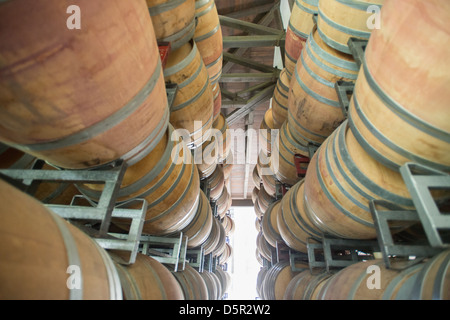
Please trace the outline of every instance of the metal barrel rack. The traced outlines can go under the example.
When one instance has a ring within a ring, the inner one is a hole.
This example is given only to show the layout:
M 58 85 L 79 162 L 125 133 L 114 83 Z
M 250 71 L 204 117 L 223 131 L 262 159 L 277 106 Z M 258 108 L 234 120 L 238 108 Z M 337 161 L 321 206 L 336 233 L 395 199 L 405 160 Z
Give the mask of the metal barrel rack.
M 315 268 L 324 269 L 328 272 L 332 272 L 338 269 L 344 268 L 352 264 L 365 260 L 370 260 L 374 259 L 377 252 L 379 252 L 379 247 L 377 241 L 366 241 L 346 239 L 323 237 L 321 243 L 312 242 L 309 240 L 307 245 L 308 253 L 308 259 L 311 272 L 313 272 Z
M 42 170 L 44 160 L 37 160 L 30 169 L 8 169 L 0 170 L 0 177 L 32 196 L 34 195 L 39 184 L 44 181 L 55 183 L 59 183 L 63 186 L 73 183 L 105 184 L 99 201 L 95 203 L 81 195 L 75 195 L 69 205 L 59 205 L 47 203 L 42 203 L 48 208 L 61 217 L 69 221 L 80 228 L 94 239 L 103 249 L 128 251 L 130 255 L 127 263 L 134 263 L 137 253 L 147 206 L 147 202 L 143 199 L 134 199 L 141 204 L 140 209 L 126 209 L 114 207 L 121 182 L 127 165 L 121 159 L 96 170 Z M 123 234 L 118 238 L 109 233 L 112 218 L 131 219 L 130 229 L 127 234 Z M 56 193 L 61 192 L 63 188 L 57 188 Z
M 382 255 L 387 267 L 394 267 L 389 258 L 393 256 L 402 257 L 412 257 L 416 259 L 421 259 L 434 256 L 444 250 L 450 248 L 450 217 L 448 213 L 450 205 L 450 175 L 446 173 L 421 165 L 414 163 L 407 163 L 400 167 L 400 172 L 410 193 L 416 210 L 405 210 L 397 205 L 384 201 L 371 200 L 370 207 L 377 233 L 377 236 Z M 392 229 L 389 224 L 390 221 L 408 221 L 417 225 L 423 232 L 423 237 L 412 239 L 408 239 L 404 237 L 396 237 L 392 235 Z M 437 191 L 442 191 L 441 198 L 434 199 L 430 190 Z
M 147 201 L 143 199 L 135 199 L 128 203 L 138 204 L 138 209 L 115 207 L 118 191 L 126 168 L 126 164 L 121 159 L 107 165 L 91 170 L 43 170 L 44 161 L 37 159 L 30 169 L 6 169 L 0 170 L 0 177 L 24 192 L 33 196 L 41 182 L 58 183 L 59 187 L 48 197 L 40 201 L 48 208 L 61 217 L 80 229 L 96 241 L 99 246 L 108 251 L 120 251 L 128 253 L 126 260 L 119 260 L 123 264 L 133 264 L 138 253 L 146 254 L 164 264 L 174 265 L 175 271 L 185 268 L 187 249 L 187 237 L 182 233 L 166 236 L 155 236 L 143 234 L 142 230 L 147 210 Z M 100 198 L 95 202 L 80 193 L 72 198 L 71 203 L 66 205 L 53 204 L 49 202 L 71 184 L 75 185 L 84 183 L 104 185 Z M 111 218 L 117 218 L 131 220 L 130 226 L 127 231 L 119 232 L 111 224 Z

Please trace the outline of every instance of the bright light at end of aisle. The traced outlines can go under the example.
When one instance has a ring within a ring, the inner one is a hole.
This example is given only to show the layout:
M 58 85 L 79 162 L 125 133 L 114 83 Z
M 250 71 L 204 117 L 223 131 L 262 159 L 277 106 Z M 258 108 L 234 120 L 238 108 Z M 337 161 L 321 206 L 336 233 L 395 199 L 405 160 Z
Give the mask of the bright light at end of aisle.
M 256 284 L 258 273 L 261 267 L 256 258 L 256 241 L 258 233 L 255 224 L 256 216 L 253 207 L 232 207 L 232 217 L 235 223 L 235 230 L 232 236 L 231 241 L 233 252 L 228 268 L 232 278 L 232 281 L 229 292 L 228 299 L 233 300 L 255 300 L 257 297 Z

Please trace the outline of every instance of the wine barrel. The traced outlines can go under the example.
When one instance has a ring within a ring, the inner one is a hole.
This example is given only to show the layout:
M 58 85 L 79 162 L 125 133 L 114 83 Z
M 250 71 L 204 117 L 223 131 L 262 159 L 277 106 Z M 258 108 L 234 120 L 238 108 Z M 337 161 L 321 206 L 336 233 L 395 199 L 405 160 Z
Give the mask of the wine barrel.
M 221 164 L 224 174 L 225 180 L 229 179 L 231 175 L 231 170 L 232 172 L 234 158 L 233 157 L 233 153 L 230 146 L 230 150 L 225 158 Z
M 223 254 L 218 255 L 219 259 L 218 258 L 218 263 L 219 265 L 223 265 L 228 262 L 231 257 L 233 253 L 233 250 L 230 244 L 229 243 L 225 243 L 224 249 L 222 253 Z
M 263 186 L 268 195 L 269 195 L 274 198 L 275 198 L 276 194 L 276 187 L 277 181 L 274 175 L 263 175 L 261 181 L 262 179 Z
M 278 142 L 273 145 L 273 154 L 278 154 L 278 166 L 276 169 L 272 161 L 270 162 L 271 168 L 277 180 L 284 184 L 291 186 L 297 183 L 302 177 L 298 177 L 297 168 L 295 164 L 295 159 L 296 155 L 307 158 L 309 157 L 309 148 L 295 141 L 290 132 L 289 127 L 289 123 L 285 121 L 279 131 L 277 140 Z M 303 170 L 307 170 L 308 162 L 300 163 L 300 168 Z
M 2 284 L 0 288 L 0 299 L 5 300 L 63 300 L 67 299 L 80 300 L 97 300 L 122 299 L 121 287 L 119 278 L 113 262 L 106 251 L 98 245 L 93 239 L 77 228 L 67 222 L 45 207 L 42 203 L 8 184 L 0 179 L 0 200 L 2 204 L 0 211 L 0 240 L 2 244 L 0 248 L 0 280 Z
M 208 178 L 216 170 L 218 163 L 223 163 L 231 151 L 231 145 L 229 136 L 228 125 L 225 116 L 221 113 L 219 113 L 211 128 L 211 134 L 208 134 L 209 138 L 202 144 L 201 148 L 197 148 L 194 153 L 195 157 L 195 162 L 197 165 L 201 178 Z
M 259 254 L 265 259 L 270 262 L 272 261 L 272 250 L 276 249 L 272 246 L 270 244 L 266 239 L 263 234 L 261 230 L 257 235 L 256 242 L 256 246 Z
M 361 239 L 369 239 L 376 238 L 376 232 L 368 202 L 374 199 L 384 200 L 398 205 L 408 210 L 413 210 L 414 206 L 408 190 L 400 174 L 384 166 L 371 157 L 359 145 L 345 121 L 322 145 L 314 155 L 309 165 L 305 180 L 305 195 L 307 211 L 312 222 L 324 233 L 344 238 Z M 397 232 L 406 227 L 406 224 L 398 223 L 393 231 Z
M 263 287 L 265 300 L 283 300 L 284 295 L 287 288 L 292 278 L 305 269 L 309 269 L 308 264 L 304 263 L 296 263 L 295 266 L 297 268 L 301 271 L 293 271 L 288 261 L 281 261 L 273 265 L 268 271 L 264 279 Z
M 231 138 L 229 132 L 229 128 L 225 117 L 221 112 L 216 119 L 213 124 L 213 131 L 214 138 L 211 138 L 211 144 L 213 144 L 218 156 L 218 161 L 223 163 L 231 151 Z
M 218 245 L 219 244 L 220 236 L 219 238 L 220 232 L 219 226 L 220 222 L 215 218 L 214 217 L 211 232 L 206 240 L 203 244 L 204 254 L 207 255 L 213 252 Z
M 289 93 L 290 79 L 287 74 L 286 68 L 284 68 L 280 73 L 274 92 L 272 100 L 272 107 L 273 129 L 279 129 L 287 118 L 288 110 L 288 97 Z
M 415 279 L 413 286 L 410 292 L 410 299 L 415 300 L 450 300 L 450 250 L 445 250 L 445 251 L 428 260 L 423 266 Z
M 274 130 L 273 114 L 273 110 L 274 109 L 270 108 L 265 112 L 263 120 L 260 125 L 259 135 L 259 139 L 260 149 L 268 156 L 271 152 L 271 132 L 273 128 Z
M 72 169 L 91 168 L 111 162 L 120 158 L 132 164 L 139 160 L 154 148 L 164 134 L 168 124 L 169 115 L 163 75 L 153 26 L 144 1 L 119 1 L 96 3 L 87 0 L 76 2 L 82 10 L 81 29 L 73 30 L 65 27 L 68 19 L 67 4 L 56 0 L 42 2 L 16 1 L 2 3 L 0 34 L 2 45 L 0 49 L 0 101 L 2 116 L 0 120 L 0 141 L 59 167 Z M 25 16 L 27 23 L 22 23 Z
M 222 31 L 216 6 L 214 0 L 195 0 L 195 14 L 197 21 L 194 36 L 194 41 L 196 42 L 204 63 L 208 71 L 210 81 L 213 85 L 217 84 L 222 72 L 223 54 L 222 56 L 223 44 Z
M 226 249 L 226 234 L 225 230 L 223 226 L 218 219 L 214 219 L 216 220 L 217 230 L 218 232 L 216 236 L 217 236 L 218 240 L 216 247 L 213 249 L 212 254 L 213 257 L 218 257 L 222 255 Z
M 228 215 L 226 215 L 223 220 L 222 222 L 222 226 L 223 224 L 227 236 L 230 236 L 234 234 L 235 228 L 235 223 L 233 219 Z
M 342 122 L 345 118 L 341 108 L 335 87 L 335 83 L 340 80 L 349 81 L 355 81 L 359 70 L 352 56 L 338 51 L 327 46 L 320 38 L 315 27 L 310 36 L 298 62 L 291 82 L 288 100 L 288 116 L 289 128 L 292 136 L 299 144 L 306 145 L 312 143 L 320 145 Z
M 195 0 L 146 0 L 148 8 L 155 31 L 157 41 L 161 43 L 169 42 L 171 50 L 175 50 L 190 40 L 191 40 L 194 35 L 195 29 Z
M 381 17 L 382 28 L 373 31 L 365 52 L 365 62 L 358 77 L 349 109 L 349 120 L 353 133 L 366 151 L 379 161 L 395 170 L 407 162 L 414 162 L 446 172 L 450 172 L 450 114 L 448 110 L 450 94 L 447 89 L 450 84 L 450 77 L 446 60 L 450 53 L 448 43 L 450 3 L 437 1 L 387 1 L 383 7 Z M 413 53 L 409 48 L 418 43 L 422 43 Z M 403 18 L 399 20 L 393 18 L 398 12 L 402 12 Z M 427 48 L 434 48 L 431 54 Z
M 216 169 L 211 176 L 207 178 L 209 184 L 210 194 L 210 199 L 214 201 L 218 201 L 219 197 L 221 197 L 222 194 L 225 186 L 224 183 L 224 176 L 223 171 L 221 166 L 217 166 Z
M 264 279 L 269 269 L 266 267 L 262 267 L 259 271 L 257 275 L 257 283 L 256 287 L 258 296 L 259 298 L 264 300 L 264 294 L 263 287 Z
M 321 289 L 318 296 L 319 300 L 381 300 L 387 287 L 392 281 L 398 277 L 399 271 L 392 269 L 387 269 L 384 264 L 384 260 L 369 260 L 353 264 L 342 269 L 331 277 Z M 379 288 L 371 286 L 379 284 Z M 378 281 L 373 279 L 378 278 Z
M 256 186 L 253 188 L 252 195 L 252 201 L 254 205 L 258 196 L 259 190 Z
M 194 248 L 199 246 L 205 242 L 209 236 L 211 232 L 213 223 L 213 218 L 211 206 L 209 200 L 206 196 L 202 190 L 200 190 L 200 199 L 197 211 L 193 219 L 185 229 L 181 230 L 188 238 L 187 245 L 188 248 Z
M 360 262 L 345 268 L 332 277 L 319 293 L 320 299 L 359 299 L 372 300 L 376 299 L 391 300 L 450 300 L 449 281 L 450 251 L 446 250 L 439 254 L 422 262 L 417 263 L 402 270 L 390 269 L 386 268 L 383 261 L 379 260 L 373 260 L 364 262 Z M 367 283 L 371 282 L 368 278 L 374 271 L 368 272 L 368 268 L 373 265 L 377 266 L 379 270 L 376 275 L 380 277 L 378 282 L 380 287 L 375 290 L 368 288 Z
M 217 213 L 221 219 L 222 218 L 223 218 L 228 211 L 230 209 L 232 200 L 231 195 L 228 191 L 228 190 L 227 186 L 223 185 L 223 190 L 220 196 L 217 200 L 216 205 L 217 203 Z
M 231 284 L 231 277 L 229 273 L 229 272 L 224 271 L 222 268 L 217 268 L 214 270 L 214 274 L 218 277 L 221 284 L 222 290 L 222 295 L 219 297 L 222 298 L 225 293 L 229 292 L 229 291 Z
M 281 200 L 277 200 L 271 204 L 267 210 L 264 214 L 262 218 L 261 224 L 262 232 L 264 237 L 271 246 L 276 247 L 277 245 L 277 241 L 283 241 L 279 233 L 278 225 L 277 220 L 277 216 L 279 212 L 279 208 L 281 204 Z
M 118 191 L 116 206 L 120 207 L 137 208 L 133 200 L 137 198 L 145 198 L 148 204 L 143 228 L 143 232 L 152 235 L 165 235 L 179 231 L 188 225 L 192 220 L 197 210 L 199 202 L 200 184 L 198 170 L 193 162 L 191 152 L 170 125 L 164 137 L 151 153 L 142 160 L 126 169 L 121 185 Z M 100 197 L 103 185 L 84 184 L 78 186 L 79 190 L 90 199 L 97 201 Z M 115 223 L 125 228 L 129 227 L 130 220 L 114 219 Z
M 262 211 L 256 197 L 256 200 L 254 204 L 254 210 L 258 220 L 261 220 L 264 213 Z
M 423 267 L 423 263 L 420 263 L 405 269 L 398 273 L 396 277 L 391 280 L 385 287 L 381 300 L 410 300 L 411 293 L 414 283 Z
M 185 300 L 208 300 L 208 290 L 205 281 L 202 277 L 198 271 L 188 264 L 186 264 L 184 270 L 175 272 L 173 270 L 172 273 L 180 285 L 184 295 Z
M 170 123 L 177 129 L 185 129 L 189 134 L 190 141 L 185 143 L 192 143 L 194 148 L 199 146 L 209 139 L 213 122 L 213 109 L 214 105 L 212 89 L 206 68 L 194 41 L 192 40 L 179 48 L 170 52 L 167 59 L 166 67 L 164 70 L 164 78 L 167 83 L 177 84 L 177 92 L 170 110 Z
M 216 121 L 219 116 L 221 112 L 222 102 L 222 98 L 220 86 L 218 82 L 216 83 L 212 83 L 212 90 L 214 103 L 213 110 L 213 121 Z
M 258 173 L 258 167 L 256 164 L 252 172 L 252 176 L 253 182 L 255 186 L 255 188 L 259 190 L 262 181 Z
M 332 275 L 332 274 L 323 271 L 316 274 L 312 274 L 310 270 L 305 270 L 296 275 L 290 282 L 287 287 L 284 295 L 283 300 L 315 300 L 315 295 L 319 292 L 321 288 Z
M 205 282 L 208 292 L 208 300 L 218 300 L 221 296 L 221 292 L 222 290 L 220 281 L 218 277 L 213 272 L 207 271 L 204 270 L 203 272 L 199 273 Z
M 135 262 L 129 265 L 123 265 L 116 262 L 115 266 L 119 275 L 122 287 L 123 295 L 124 300 L 184 300 L 184 295 L 180 285 L 171 272 L 162 264 L 153 258 L 138 252 Z M 124 258 L 123 254 L 115 252 L 113 256 L 116 255 L 120 258 Z
M 259 208 L 261 209 L 262 214 L 264 214 L 267 210 L 271 203 L 272 203 L 276 200 L 274 196 L 272 196 L 265 190 L 264 186 L 262 187 L 261 187 L 259 192 L 258 194 L 257 203 L 259 204 Z
M 368 40 L 373 29 L 382 27 L 375 25 L 373 19 L 380 19 L 380 10 L 385 0 L 366 0 L 362 1 L 358 0 L 321 0 L 318 5 L 318 15 L 317 24 L 319 33 L 322 39 L 331 47 L 342 52 L 350 54 L 351 52 L 347 44 L 350 38 L 354 38 Z
M 265 264 L 260 254 L 259 253 L 258 247 L 257 249 L 256 247 L 255 253 L 255 257 L 260 266 L 263 267 Z
M 318 0 L 296 0 L 293 6 L 286 32 L 285 51 L 285 63 L 288 77 L 291 79 L 298 59 L 299 59 L 301 52 L 305 45 L 305 43 L 314 26 L 313 15 L 317 14 L 318 10 Z
M 313 243 L 321 240 L 322 234 L 318 228 L 313 224 L 308 215 L 307 206 L 304 193 L 305 185 L 304 180 L 302 180 L 288 190 L 286 194 L 282 198 L 277 217 L 277 223 L 281 237 L 287 246 L 299 252 L 307 253 L 307 244 L 311 242 Z

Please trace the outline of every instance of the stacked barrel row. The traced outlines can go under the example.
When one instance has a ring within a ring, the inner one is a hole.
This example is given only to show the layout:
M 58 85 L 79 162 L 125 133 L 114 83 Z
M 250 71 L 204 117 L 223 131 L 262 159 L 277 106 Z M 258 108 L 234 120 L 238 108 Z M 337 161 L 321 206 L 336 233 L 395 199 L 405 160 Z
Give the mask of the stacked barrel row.
M 76 299 L 97 300 L 110 299 L 117 300 L 124 299 L 128 300 L 143 299 L 150 300 L 209 299 L 214 300 L 222 298 L 229 288 L 231 277 L 219 266 L 212 272 L 207 271 L 199 272 L 188 264 L 183 270 L 174 272 L 172 267 L 163 264 L 149 256 L 138 253 L 134 264 L 124 264 L 129 253 L 117 251 L 110 253 L 101 248 L 93 239 L 76 227 L 56 215 L 36 199 L 22 192 L 2 180 L 0 180 L 0 197 L 4 204 L 0 211 L 1 228 L 0 237 L 2 241 L 0 271 L 2 286 L 0 293 L 1 299 L 57 299 Z M 8 214 L 14 211 L 14 215 Z
M 305 253 L 309 242 L 320 242 L 323 236 L 359 240 L 376 239 L 377 235 L 369 206 L 372 200 L 385 200 L 407 210 L 414 210 L 414 204 L 398 168 L 408 162 L 413 162 L 444 173 L 449 173 L 450 129 L 450 114 L 446 106 L 450 101 L 442 83 L 450 83 L 450 71 L 443 60 L 448 54 L 448 27 L 444 23 L 448 18 L 450 7 L 438 1 L 423 3 L 419 1 L 385 1 L 381 10 L 375 17 L 382 22 L 371 33 L 361 69 L 351 68 L 346 39 L 338 41 L 329 28 L 337 23 L 329 17 L 345 17 L 349 24 L 358 21 L 365 26 L 368 18 L 349 18 L 351 10 L 362 10 L 363 4 L 354 3 L 345 15 L 338 8 L 350 2 L 319 0 L 318 25 L 308 38 L 290 84 L 288 117 L 285 123 L 291 139 L 297 142 L 313 143 L 319 146 L 308 166 L 305 178 L 292 184 L 282 199 L 273 204 L 271 216 L 275 210 L 278 218 L 268 220 L 264 253 L 270 252 L 274 240 L 281 241 L 293 250 Z M 335 275 L 321 274 L 316 277 L 308 270 L 297 276 L 285 298 L 348 299 L 432 299 L 448 299 L 449 284 L 446 280 L 449 265 L 448 252 L 444 252 L 418 265 L 407 269 L 402 273 L 385 268 L 382 261 L 361 262 L 346 268 Z M 327 86 L 333 92 L 334 82 L 341 79 L 355 81 L 354 92 L 350 100 L 348 119 L 341 113 L 337 104 L 333 106 L 331 96 L 319 96 L 312 89 Z M 328 62 L 339 62 L 341 77 L 326 78 L 326 73 L 321 73 L 313 87 L 306 85 L 312 75 L 312 61 L 318 61 L 322 67 L 328 65 L 316 52 L 323 52 L 322 58 L 334 56 Z M 384 284 L 381 290 L 368 290 L 363 275 L 370 263 L 378 265 L 382 270 Z M 425 234 L 416 232 L 404 221 L 391 226 L 393 233 L 410 232 L 415 242 L 426 238 Z M 432 190 L 433 197 L 441 204 L 448 203 L 450 196 L 447 190 Z M 410 47 L 420 39 L 425 46 L 411 54 Z M 435 268 L 445 271 L 427 276 L 429 270 Z M 322 291 L 312 291 L 312 285 L 323 285 Z M 433 293 L 425 288 L 432 283 L 436 289 Z M 426 47 L 435 48 L 431 56 Z M 436 10 L 441 11 L 438 16 L 431 15 Z M 280 129 L 280 150 L 283 131 Z M 353 32 L 352 37 L 365 34 Z M 303 293 L 295 293 L 300 286 Z M 404 281 L 404 287 L 397 282 Z M 418 290 L 411 291 L 411 286 Z
M 267 300 L 450 300 L 450 286 L 448 266 L 450 255 L 450 251 L 447 250 L 425 261 L 420 262 L 402 270 L 387 269 L 383 260 L 371 260 L 358 262 L 342 269 L 331 272 L 320 270 L 311 271 L 306 264 L 297 263 L 293 269 L 287 261 L 279 261 L 269 268 L 262 268 L 258 274 L 257 287 L 258 293 L 261 298 Z
M 222 36 L 214 1 L 142 1 L 125 2 L 119 1 L 102 5 L 80 0 L 71 12 L 67 6 L 55 0 L 37 4 L 31 1 L 3 3 L 0 7 L 2 44 L 0 52 L 2 58 L 0 89 L 2 116 L 0 123 L 0 141 L 11 148 L 46 161 L 45 170 L 104 170 L 117 160 L 124 160 L 127 167 L 117 195 L 116 207 L 138 208 L 133 199 L 144 198 L 148 204 L 143 230 L 144 235 L 171 236 L 182 232 L 189 237 L 188 248 L 203 246 L 216 256 L 230 255 L 225 243 L 224 214 L 220 220 L 213 217 L 210 202 L 200 188 L 200 173 L 194 160 L 193 149 L 199 148 L 214 136 L 209 129 L 226 127 L 220 112 L 220 94 L 217 83 L 221 73 Z M 102 185 L 80 183 L 68 191 L 62 202 L 70 201 L 72 196 L 80 192 L 94 202 L 99 201 L 103 189 Z M 169 107 L 166 89 L 167 84 L 177 84 L 177 91 L 173 102 Z M 12 275 L 2 271 L 2 277 L 26 278 L 24 268 L 12 268 Z M 160 60 L 159 45 L 168 43 L 171 47 L 167 60 Z M 14 265 L 12 250 L 2 257 L 3 267 Z M 113 224 L 125 231 L 131 226 L 125 221 L 113 219 Z M 217 159 L 226 158 L 225 148 L 216 151 Z M 30 22 L 26 27 L 17 22 L 24 17 Z M 16 224 L 5 224 L 4 228 L 10 228 Z M 50 269 L 43 277 L 53 274 Z

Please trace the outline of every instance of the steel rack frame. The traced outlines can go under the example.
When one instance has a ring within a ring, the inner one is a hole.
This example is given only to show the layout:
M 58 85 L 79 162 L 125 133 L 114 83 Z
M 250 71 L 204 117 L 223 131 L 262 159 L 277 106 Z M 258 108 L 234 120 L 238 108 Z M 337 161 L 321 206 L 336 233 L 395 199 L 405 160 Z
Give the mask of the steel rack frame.
M 0 170 L 0 176 L 21 190 L 33 196 L 40 183 L 44 181 L 62 184 L 49 198 L 58 194 L 70 183 L 81 183 L 104 184 L 103 191 L 97 204 L 82 195 L 75 195 L 69 205 L 59 205 L 43 202 L 44 205 L 62 218 L 77 226 L 90 236 L 103 248 L 109 250 L 116 250 L 127 251 L 131 254 L 125 263 L 130 264 L 134 263 L 138 251 L 139 241 L 142 231 L 144 219 L 148 203 L 143 199 L 134 199 L 140 205 L 140 209 L 123 209 L 114 207 L 121 182 L 127 165 L 120 159 L 95 170 L 42 170 L 45 161 L 37 159 L 31 169 L 8 169 Z M 131 219 L 130 229 L 127 234 L 123 234 L 118 238 L 109 233 L 112 218 Z M 100 223 L 100 227 L 97 229 L 87 225 L 83 225 L 80 221 L 87 221 L 95 223 Z M 81 200 L 86 200 L 89 205 L 80 205 Z
M 375 225 L 378 240 L 382 255 L 387 268 L 398 268 L 391 263 L 391 257 L 411 257 L 418 262 L 424 258 L 431 257 L 450 247 L 450 240 L 447 238 L 450 234 L 450 218 L 447 213 L 440 211 L 437 200 L 432 197 L 430 190 L 445 190 L 445 195 L 443 201 L 450 202 L 450 175 L 428 167 L 414 163 L 407 163 L 400 167 L 400 172 L 411 195 L 416 210 L 407 210 L 393 203 L 380 200 L 372 200 L 370 203 L 370 209 Z M 392 234 L 392 228 L 389 224 L 390 221 L 402 221 L 421 226 L 424 232 L 424 237 L 416 240 L 406 240 L 403 238 L 395 238 Z
M 355 263 L 365 260 L 371 260 L 375 258 L 375 254 L 380 251 L 377 241 L 372 241 L 366 240 L 364 241 L 358 240 L 325 237 L 325 235 L 320 243 L 312 242 L 311 238 L 308 239 L 307 248 L 307 252 L 310 269 L 312 273 L 314 268 L 326 269 L 327 272 L 331 272 L 334 269 L 344 268 Z

